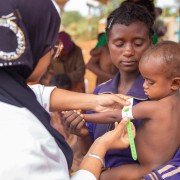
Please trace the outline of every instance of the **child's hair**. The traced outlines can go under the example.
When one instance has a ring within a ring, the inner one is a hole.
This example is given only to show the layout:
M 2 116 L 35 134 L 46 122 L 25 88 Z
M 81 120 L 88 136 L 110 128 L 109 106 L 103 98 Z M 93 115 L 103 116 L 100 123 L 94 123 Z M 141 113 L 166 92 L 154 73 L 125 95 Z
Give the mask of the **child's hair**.
M 72 83 L 69 77 L 65 74 L 57 74 L 59 75 L 55 75 L 53 78 L 53 80 L 52 80 L 55 85 L 59 88 L 66 89 L 67 90 L 71 90 L 72 88 Z
M 176 76 L 180 77 L 180 44 L 177 43 L 172 41 L 163 41 L 149 48 L 148 48 L 142 56 L 140 62 L 140 63 L 145 62 L 145 63 L 152 60 L 152 57 L 158 61 L 156 62 L 161 64 L 161 72 L 163 72 L 165 73 L 167 78 L 176 77 Z
M 114 24 L 122 24 L 127 26 L 135 22 L 143 22 L 147 27 L 149 31 L 149 36 L 152 37 L 153 31 L 153 24 L 154 22 L 152 17 L 146 8 L 144 7 L 131 2 L 123 2 L 119 7 L 112 12 L 111 13 L 108 17 L 107 20 L 107 24 L 106 28 L 107 38 L 108 38 L 110 32 Z

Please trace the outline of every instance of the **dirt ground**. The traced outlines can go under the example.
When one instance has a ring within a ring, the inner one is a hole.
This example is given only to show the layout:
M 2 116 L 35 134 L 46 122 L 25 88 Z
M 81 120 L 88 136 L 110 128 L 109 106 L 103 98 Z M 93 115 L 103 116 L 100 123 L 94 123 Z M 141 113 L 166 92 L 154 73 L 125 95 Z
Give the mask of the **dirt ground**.
M 85 65 L 89 60 L 90 56 L 89 53 L 92 48 L 94 48 L 94 45 L 95 47 L 97 41 L 96 40 L 92 40 L 90 41 L 80 41 L 76 42 L 79 47 L 81 47 L 83 54 L 85 62 Z M 85 77 L 86 87 L 86 92 L 88 93 L 92 93 L 95 87 L 96 77 L 97 76 L 90 71 L 86 69 Z

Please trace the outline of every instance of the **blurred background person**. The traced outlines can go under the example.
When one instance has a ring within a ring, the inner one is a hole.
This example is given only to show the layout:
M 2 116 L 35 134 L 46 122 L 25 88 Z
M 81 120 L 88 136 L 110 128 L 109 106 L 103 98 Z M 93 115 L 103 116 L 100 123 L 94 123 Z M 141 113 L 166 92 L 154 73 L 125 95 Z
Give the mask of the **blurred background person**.
M 87 64 L 86 63 L 86 68 L 90 70 L 92 72 L 97 76 L 96 83 L 96 85 L 98 85 L 110 79 L 116 74 L 117 70 L 117 69 L 112 62 L 110 57 L 109 50 L 107 44 L 106 34 L 104 33 L 100 33 L 98 36 L 98 42 L 96 46 L 90 52 L 91 57 L 90 58 Z
M 162 8 L 158 7 L 155 7 L 155 16 L 156 16 L 154 24 L 154 32 L 157 34 L 158 38 L 160 41 L 164 39 L 163 38 L 167 31 L 167 27 L 164 22 L 162 15 L 163 11 Z
M 56 82 L 57 75 L 59 75 L 59 77 L 58 79 L 60 84 L 63 86 L 64 79 L 66 79 L 66 81 L 70 81 L 70 85 L 71 84 L 69 91 L 70 90 L 77 92 L 85 92 L 84 81 L 85 69 L 85 65 L 83 56 L 81 48 L 75 44 L 76 43 L 72 40 L 70 35 L 64 31 L 63 31 L 59 33 L 58 37 L 58 41 L 61 41 L 63 46 L 62 50 L 60 54 L 56 59 L 52 61 L 51 66 L 49 70 L 54 72 L 54 74 L 52 78 L 52 83 L 53 85 L 57 85 Z M 61 75 L 62 77 L 62 78 L 60 77 Z

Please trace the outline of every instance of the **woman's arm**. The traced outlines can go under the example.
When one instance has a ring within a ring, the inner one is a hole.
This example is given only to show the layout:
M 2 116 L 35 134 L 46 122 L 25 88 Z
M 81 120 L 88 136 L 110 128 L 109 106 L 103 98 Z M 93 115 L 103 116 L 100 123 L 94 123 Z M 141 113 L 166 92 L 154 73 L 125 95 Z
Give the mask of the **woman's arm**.
M 117 149 L 126 148 L 129 146 L 129 142 L 128 137 L 126 130 L 127 119 L 123 119 L 119 124 L 117 123 L 115 123 L 115 129 L 106 133 L 102 136 L 95 140 L 84 159 L 82 161 L 80 165 L 79 170 L 86 170 L 90 172 L 95 175 L 96 178 L 99 179 L 100 174 L 102 166 L 103 166 L 102 161 L 95 157 L 90 155 L 92 155 L 92 154 L 99 157 L 99 158 L 103 160 L 104 157 L 107 151 L 111 149 Z
M 107 94 L 97 95 L 81 93 L 74 92 L 61 89 L 57 88 L 56 88 L 52 91 L 50 101 L 50 111 L 55 111 L 70 110 L 74 109 L 91 110 L 98 112 L 109 111 L 122 108 L 123 105 L 127 105 L 130 103 L 125 100 L 129 98 L 129 97 L 123 95 L 117 94 Z
M 103 172 L 102 173 L 100 176 L 100 180 L 110 180 L 108 179 L 117 180 L 138 180 L 142 179 L 143 175 L 147 173 L 145 169 L 146 168 L 141 168 L 141 166 L 137 163 L 133 163 L 135 164 L 128 164 L 112 168 L 109 169 Z

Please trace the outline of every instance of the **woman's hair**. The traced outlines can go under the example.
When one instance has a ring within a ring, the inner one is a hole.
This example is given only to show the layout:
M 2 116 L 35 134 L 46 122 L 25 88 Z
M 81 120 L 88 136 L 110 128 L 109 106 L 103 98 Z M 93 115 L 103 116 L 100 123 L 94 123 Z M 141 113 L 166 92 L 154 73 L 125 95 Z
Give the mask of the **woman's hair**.
M 147 8 L 147 9 L 153 18 L 154 20 L 155 18 L 155 11 L 154 0 L 127 0 L 123 2 L 132 2 L 136 4 L 140 5 L 146 8 Z
M 127 26 L 131 24 L 136 22 L 140 22 L 144 23 L 149 31 L 149 36 L 151 37 L 153 33 L 153 24 L 154 22 L 152 17 L 145 7 L 138 5 L 134 3 L 128 2 L 123 2 L 118 8 L 111 12 L 107 19 L 107 24 L 106 28 L 107 38 L 108 38 L 110 32 L 114 24 L 122 24 Z

